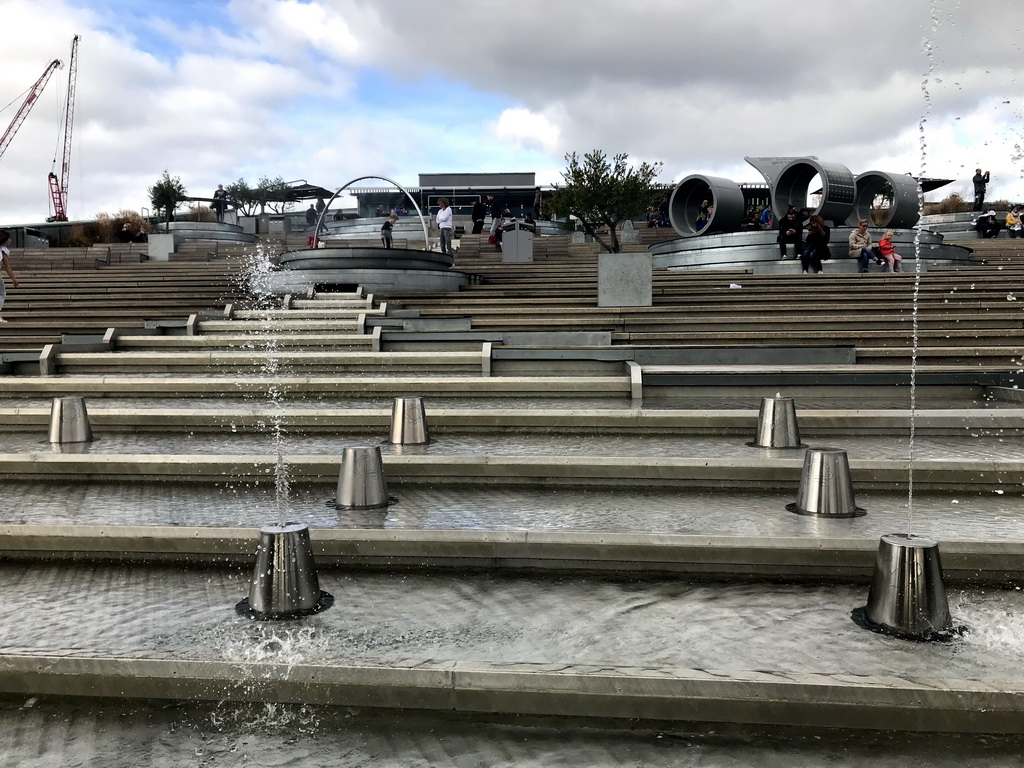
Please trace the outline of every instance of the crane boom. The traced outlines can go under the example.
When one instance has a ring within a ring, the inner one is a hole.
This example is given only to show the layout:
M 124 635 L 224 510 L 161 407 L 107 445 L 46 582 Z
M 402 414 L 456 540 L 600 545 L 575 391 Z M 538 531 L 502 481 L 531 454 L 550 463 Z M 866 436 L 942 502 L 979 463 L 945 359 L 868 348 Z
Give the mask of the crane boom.
M 54 71 L 63 66 L 60 60 L 54 59 L 46 68 L 43 73 L 30 89 L 26 97 L 12 121 L 0 139 L 0 158 L 4 153 L 35 103 Z
M 72 42 L 68 79 L 67 100 L 65 110 L 65 122 L 63 134 L 64 141 L 63 148 L 61 174 L 59 178 L 51 172 L 48 177 L 54 213 L 53 220 L 58 221 L 67 221 L 67 206 L 68 186 L 70 179 L 69 171 L 72 145 L 73 125 L 77 76 L 77 66 L 79 35 L 75 35 Z

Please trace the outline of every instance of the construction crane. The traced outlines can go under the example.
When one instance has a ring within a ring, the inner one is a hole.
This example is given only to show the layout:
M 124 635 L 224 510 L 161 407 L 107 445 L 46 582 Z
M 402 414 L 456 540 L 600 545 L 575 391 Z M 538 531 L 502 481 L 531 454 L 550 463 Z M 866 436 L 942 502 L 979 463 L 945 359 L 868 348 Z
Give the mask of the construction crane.
M 31 110 L 55 70 L 64 66 L 60 60 L 54 59 L 46 68 L 43 73 L 30 89 L 25 99 L 0 140 L 0 157 L 2 157 L 12 140 Z
M 59 178 L 52 170 L 48 175 L 48 179 L 54 214 L 50 221 L 67 221 L 67 189 L 70 178 L 69 171 L 72 145 L 73 123 L 77 77 L 77 64 L 79 35 L 75 35 L 72 42 L 68 79 L 67 97 L 65 109 L 65 122 L 63 132 L 63 148 L 61 174 Z M 54 157 L 54 166 L 57 161 Z

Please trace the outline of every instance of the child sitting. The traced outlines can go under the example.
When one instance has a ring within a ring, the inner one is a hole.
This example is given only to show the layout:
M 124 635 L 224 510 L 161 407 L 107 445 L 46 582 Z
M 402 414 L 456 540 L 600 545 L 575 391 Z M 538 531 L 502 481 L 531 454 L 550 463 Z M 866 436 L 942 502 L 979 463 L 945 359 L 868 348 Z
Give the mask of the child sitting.
M 901 272 L 901 265 L 902 259 L 900 255 L 896 253 L 892 240 L 894 233 L 892 230 L 887 230 L 884 234 L 883 238 L 879 241 L 879 249 L 881 256 L 888 263 L 888 272 Z

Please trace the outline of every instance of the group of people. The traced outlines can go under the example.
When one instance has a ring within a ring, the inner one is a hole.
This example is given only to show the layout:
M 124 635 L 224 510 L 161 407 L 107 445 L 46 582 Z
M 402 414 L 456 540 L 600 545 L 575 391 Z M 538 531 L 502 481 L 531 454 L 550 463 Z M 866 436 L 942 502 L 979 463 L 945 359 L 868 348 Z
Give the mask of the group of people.
M 829 244 L 831 233 L 823 218 L 817 214 L 811 215 L 809 209 L 797 210 L 795 206 L 791 206 L 786 214 L 779 220 L 777 241 L 779 244 L 781 257 L 784 261 L 787 257 L 787 245 L 793 245 L 793 259 L 800 258 L 803 273 L 819 273 L 823 270 L 822 262 L 831 259 Z M 806 238 L 803 236 L 806 224 Z
M 996 212 L 992 210 L 980 215 L 975 223 L 974 227 L 980 238 L 997 238 L 1004 225 L 1010 238 L 1024 237 L 1024 226 L 1022 226 L 1022 214 L 1019 206 L 1013 206 L 1001 223 Z
M 671 225 L 667 208 L 667 203 L 660 208 L 652 206 L 648 207 L 645 214 L 646 226 L 650 228 L 670 227 Z
M 803 273 L 819 273 L 823 270 L 822 262 L 831 259 L 830 239 L 831 231 L 822 217 L 816 214 L 812 215 L 807 208 L 798 210 L 792 205 L 779 222 L 777 239 L 782 260 L 787 259 L 787 247 L 792 245 L 794 259 L 800 258 Z M 848 251 L 850 257 L 858 260 L 860 273 L 868 273 L 871 261 L 875 261 L 877 265 L 887 265 L 888 272 L 901 272 L 902 257 L 896 252 L 893 242 L 894 230 L 886 230 L 876 247 L 872 242 L 868 220 L 862 218 L 849 236 Z
M 868 273 L 870 263 L 873 259 L 878 265 L 887 265 L 887 272 L 902 272 L 902 257 L 895 251 L 895 247 L 892 241 L 894 234 L 893 230 L 886 230 L 876 247 L 872 245 L 872 238 L 868 230 L 869 222 L 865 219 L 861 219 L 858 223 L 858 227 L 852 231 L 849 237 L 849 257 L 859 259 L 860 273 Z
M 130 222 L 125 222 L 120 230 L 117 234 L 117 240 L 121 243 L 142 243 L 147 242 L 147 234 L 142 226 L 138 232 L 133 232 Z

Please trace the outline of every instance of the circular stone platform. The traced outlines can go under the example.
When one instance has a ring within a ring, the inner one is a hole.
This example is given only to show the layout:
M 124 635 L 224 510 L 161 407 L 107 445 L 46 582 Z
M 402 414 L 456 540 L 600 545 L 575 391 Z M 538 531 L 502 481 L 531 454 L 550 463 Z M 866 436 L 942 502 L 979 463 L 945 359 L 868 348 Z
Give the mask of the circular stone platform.
M 305 290 L 312 286 L 337 285 L 360 285 L 368 292 L 407 291 L 430 292 L 456 291 L 462 286 L 474 282 L 476 278 L 465 273 L 452 271 L 453 257 L 439 252 L 411 249 L 386 249 L 374 247 L 329 247 L 314 249 L 302 249 L 286 252 L 273 259 L 278 269 L 265 277 L 266 284 L 262 287 L 274 293 L 284 293 Z
M 650 249 L 653 256 L 653 266 L 657 268 L 686 269 L 748 269 L 756 273 L 799 270 L 799 259 L 793 260 L 793 245 L 787 246 L 788 259 L 784 263 L 780 258 L 779 244 L 775 241 L 778 233 L 774 230 L 713 234 L 697 237 L 686 237 L 655 244 Z M 920 255 L 923 270 L 929 264 L 944 265 L 966 263 L 971 252 L 968 248 L 944 243 L 941 235 L 923 230 L 920 237 Z M 852 229 L 848 227 L 836 227 L 831 230 L 831 250 L 834 258 L 826 263 L 826 272 L 858 271 L 858 261 L 848 258 L 848 239 Z M 915 243 L 916 230 L 900 230 L 895 233 L 893 240 L 896 250 L 904 259 L 904 271 L 914 271 L 913 263 L 917 255 Z M 871 231 L 875 245 L 884 231 L 874 227 Z M 872 264 L 872 271 L 879 269 Z

